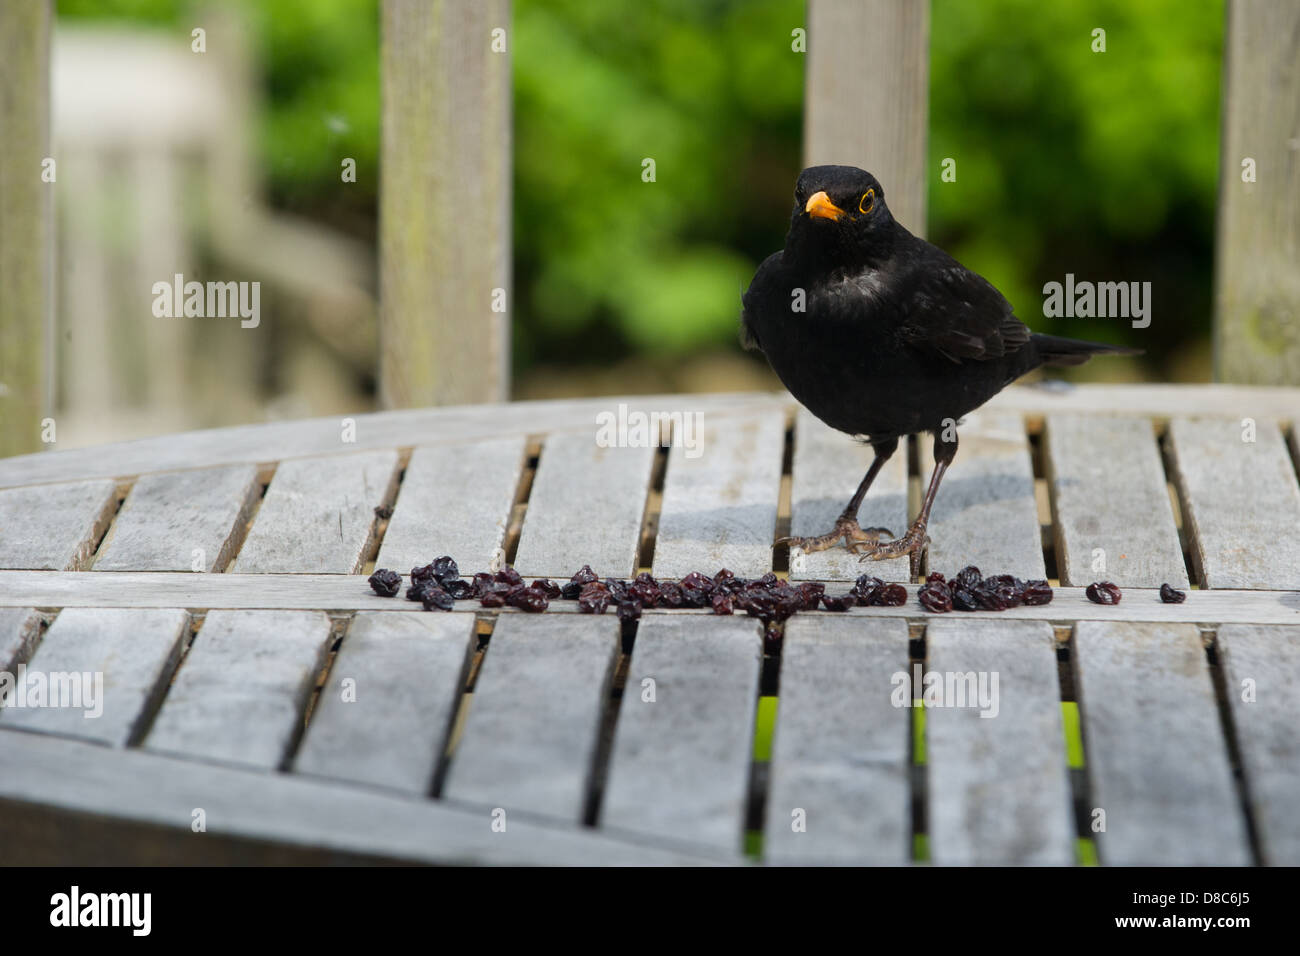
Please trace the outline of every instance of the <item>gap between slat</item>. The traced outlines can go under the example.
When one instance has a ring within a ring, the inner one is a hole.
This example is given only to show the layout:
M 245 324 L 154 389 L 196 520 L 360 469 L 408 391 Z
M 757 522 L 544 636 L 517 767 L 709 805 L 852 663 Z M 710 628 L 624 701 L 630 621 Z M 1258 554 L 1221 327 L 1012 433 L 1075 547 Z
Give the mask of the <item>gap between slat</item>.
M 1237 729 L 1229 697 L 1226 672 L 1220 663 L 1217 644 L 1217 629 L 1202 629 L 1202 636 L 1222 732 L 1225 740 L 1236 793 L 1241 811 L 1244 816 L 1252 863 L 1257 866 L 1263 865 L 1263 856 L 1258 827 L 1254 817 L 1249 781 L 1241 754 Z

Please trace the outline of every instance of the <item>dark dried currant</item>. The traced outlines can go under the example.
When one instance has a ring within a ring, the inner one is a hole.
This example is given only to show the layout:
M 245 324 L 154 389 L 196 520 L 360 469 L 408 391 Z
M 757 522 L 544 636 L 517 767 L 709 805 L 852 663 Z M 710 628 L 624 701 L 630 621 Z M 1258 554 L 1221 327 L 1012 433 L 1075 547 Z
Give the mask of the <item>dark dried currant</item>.
M 956 583 L 950 590 L 952 607 L 956 611 L 971 612 L 979 609 L 979 604 L 974 592 L 969 588 Z
M 885 584 L 882 580 L 876 577 L 864 574 L 858 577 L 850 592 L 856 595 L 859 606 L 868 606 L 872 604 L 876 593 Z
M 820 599 L 823 605 L 827 611 L 842 612 L 848 611 L 852 607 L 857 606 L 857 596 L 851 592 L 843 595 L 835 596 L 823 594 Z
M 878 588 L 872 598 L 872 606 L 903 606 L 907 600 L 907 592 L 903 584 L 891 583 Z
M 561 587 L 547 578 L 541 578 L 535 580 L 530 588 L 540 590 L 549 600 L 561 597 Z
M 524 583 L 522 576 L 512 567 L 505 567 L 495 573 L 495 582 L 516 586 L 522 586 Z
M 1051 603 L 1053 596 L 1053 589 L 1045 579 L 1023 581 L 1022 601 L 1025 606 L 1041 606 Z
M 500 608 L 506 605 L 507 599 L 505 592 L 493 591 L 489 591 L 481 595 L 480 600 L 481 606 L 487 608 Z
M 711 601 L 712 613 L 719 615 L 730 615 L 734 613 L 735 603 L 733 596 L 726 593 L 720 593 L 712 596 Z
M 933 613 L 947 613 L 953 610 L 952 596 L 949 589 L 943 581 L 928 582 L 917 591 L 918 600 L 922 607 Z
M 368 579 L 369 585 L 376 594 L 386 597 L 393 597 L 400 591 L 402 583 L 402 576 L 397 572 L 386 569 L 377 569 Z
M 579 582 L 570 580 L 563 585 L 560 590 L 562 598 L 568 600 L 576 600 L 580 594 L 585 585 Z
M 935 583 L 946 583 L 946 578 L 942 573 L 935 571 L 928 574 L 926 578 L 926 584 Z
M 437 609 L 448 611 L 454 609 L 454 599 L 446 590 L 434 584 L 424 586 L 422 593 L 422 606 L 425 611 L 431 611 Z
M 457 562 L 450 556 L 444 555 L 436 558 L 431 564 L 433 575 L 439 582 L 460 578 Z
M 584 613 L 604 614 L 611 601 L 611 595 L 609 589 L 604 585 L 598 582 L 593 582 L 586 585 L 579 596 L 578 601 L 579 612 Z
M 1094 603 L 1105 605 L 1114 605 L 1120 603 L 1122 595 L 1121 589 L 1112 582 L 1105 581 L 1101 582 L 1095 582 L 1087 586 L 1085 593 L 1088 599 Z
M 459 578 L 446 581 L 442 587 L 456 600 L 473 597 L 475 589 L 471 583 Z
M 589 584 L 598 581 L 598 576 L 589 565 L 584 565 L 572 576 L 571 581 L 583 585 Z
M 1159 592 L 1160 598 L 1163 603 L 1183 603 L 1186 599 L 1186 592 L 1181 590 L 1176 589 L 1168 583 L 1163 583 L 1160 587 Z
M 634 597 L 618 601 L 617 612 L 617 616 L 620 621 L 630 621 L 640 619 L 642 612 L 642 603 Z
M 971 565 L 961 569 L 953 579 L 954 582 L 967 589 L 972 589 L 982 581 L 982 576 L 978 567 Z

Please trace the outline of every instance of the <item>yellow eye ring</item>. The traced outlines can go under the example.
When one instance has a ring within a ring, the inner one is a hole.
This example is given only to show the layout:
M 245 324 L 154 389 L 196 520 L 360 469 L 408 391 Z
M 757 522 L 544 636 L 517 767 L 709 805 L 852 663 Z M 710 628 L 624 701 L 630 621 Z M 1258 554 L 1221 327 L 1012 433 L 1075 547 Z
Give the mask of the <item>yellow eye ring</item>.
M 875 195 L 874 188 L 870 188 L 861 198 L 859 206 L 859 211 L 864 214 L 869 213 L 874 206 L 874 201 Z

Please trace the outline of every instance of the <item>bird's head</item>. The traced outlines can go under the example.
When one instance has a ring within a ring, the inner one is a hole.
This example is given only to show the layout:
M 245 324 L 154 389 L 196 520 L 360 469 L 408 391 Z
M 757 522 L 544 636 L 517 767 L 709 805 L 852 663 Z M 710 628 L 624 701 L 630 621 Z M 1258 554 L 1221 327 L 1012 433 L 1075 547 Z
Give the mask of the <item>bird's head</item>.
M 809 251 L 816 250 L 822 257 L 857 259 L 856 253 L 866 253 L 885 244 L 894 227 L 894 221 L 886 204 L 882 187 L 872 174 L 856 167 L 831 165 L 810 167 L 804 170 L 797 181 L 788 244 L 796 243 Z

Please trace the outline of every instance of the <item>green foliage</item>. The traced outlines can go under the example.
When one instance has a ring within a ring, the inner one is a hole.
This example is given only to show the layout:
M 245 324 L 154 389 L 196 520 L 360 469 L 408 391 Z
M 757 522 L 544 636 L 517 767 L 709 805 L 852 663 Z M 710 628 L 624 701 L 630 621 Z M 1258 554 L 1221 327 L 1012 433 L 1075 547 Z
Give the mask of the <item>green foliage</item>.
M 802 0 L 515 1 L 511 45 L 515 74 L 515 331 L 519 362 L 598 360 L 630 350 L 666 359 L 734 341 L 740 294 L 761 258 L 781 246 L 800 158 L 804 56 L 791 50 L 791 30 L 805 25 Z M 1209 332 L 1223 0 L 1071 0 L 932 0 L 928 236 L 998 285 L 1035 329 L 1137 343 L 1157 357 Z M 240 0 L 264 73 L 263 161 L 274 203 L 373 238 L 379 141 L 378 0 Z M 1113 320 L 1044 319 L 1041 286 L 1068 273 L 1081 279 L 1152 281 L 1155 313 L 1152 328 L 1139 333 Z M 194 8 L 175 0 L 59 0 L 60 17 L 129 19 L 174 27 L 186 43 Z M 358 183 L 338 189 L 339 160 L 346 155 L 358 160 Z M 942 183 L 940 162 L 956 159 L 957 181 Z M 1092 52 L 1092 29 L 1106 29 L 1106 53 Z M 645 158 L 655 160 L 655 183 L 641 180 Z

